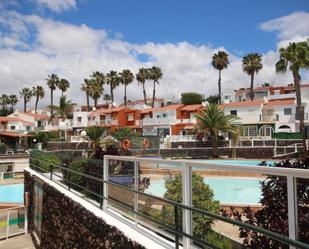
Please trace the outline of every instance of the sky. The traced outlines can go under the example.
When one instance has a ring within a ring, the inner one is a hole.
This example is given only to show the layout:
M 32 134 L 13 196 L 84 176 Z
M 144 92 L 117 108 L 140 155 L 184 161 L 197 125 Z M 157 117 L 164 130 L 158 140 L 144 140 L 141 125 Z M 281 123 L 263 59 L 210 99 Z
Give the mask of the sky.
M 285 46 L 291 41 L 299 41 L 309 38 L 309 0 L 274 0 L 270 1 L 228 0 L 216 1 L 194 0 L 189 1 L 179 0 L 158 0 L 154 1 L 140 0 L 115 0 L 111 1 L 89 0 L 0 0 L 0 78 L 1 94 L 18 94 L 21 88 L 39 85 L 45 86 L 47 75 L 54 73 L 70 81 L 71 87 L 67 93 L 69 99 L 76 103 L 85 103 L 84 93 L 80 92 L 80 84 L 94 71 L 98 70 L 105 73 L 111 70 L 129 69 L 135 73 L 142 67 L 160 66 L 163 72 L 163 77 L 157 88 L 157 96 L 169 99 L 178 98 L 182 92 L 194 91 L 202 93 L 206 96 L 217 93 L 218 72 L 211 66 L 211 56 L 219 50 L 225 50 L 229 55 L 230 64 L 228 68 L 222 72 L 222 86 L 225 93 L 241 87 L 249 87 L 250 77 L 243 72 L 241 62 L 242 57 L 251 52 L 260 53 L 263 57 L 263 68 L 256 77 L 255 84 L 259 85 L 265 82 L 269 82 L 275 85 L 284 85 L 292 82 L 291 73 L 276 75 L 274 66 L 279 57 L 278 49 Z M 142 98 L 142 90 L 135 81 L 128 88 L 128 99 Z M 121 104 L 123 97 L 123 86 L 115 89 L 116 103 Z M 50 93 L 46 87 L 46 96 L 40 106 L 48 105 Z M 309 73 L 304 71 L 302 75 L 303 82 L 309 81 Z M 152 86 L 151 82 L 147 82 L 147 95 L 151 96 Z M 60 91 L 56 91 L 56 98 L 60 96 Z

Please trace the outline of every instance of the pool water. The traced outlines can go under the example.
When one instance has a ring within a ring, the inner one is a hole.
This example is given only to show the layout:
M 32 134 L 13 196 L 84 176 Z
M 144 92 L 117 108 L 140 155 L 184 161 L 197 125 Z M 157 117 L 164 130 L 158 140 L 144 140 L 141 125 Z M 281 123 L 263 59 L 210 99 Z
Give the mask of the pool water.
M 204 182 L 210 186 L 214 193 L 214 198 L 222 203 L 231 204 L 256 204 L 260 202 L 261 196 L 260 180 L 255 178 L 239 178 L 213 177 L 208 178 L 204 178 Z M 165 187 L 165 182 L 162 178 L 161 180 L 153 181 L 149 187 L 145 192 L 161 197 L 163 197 L 166 190 Z
M 10 203 L 23 203 L 24 201 L 24 185 L 22 184 L 13 184 L 11 185 L 0 185 L 0 204 L 1 202 Z

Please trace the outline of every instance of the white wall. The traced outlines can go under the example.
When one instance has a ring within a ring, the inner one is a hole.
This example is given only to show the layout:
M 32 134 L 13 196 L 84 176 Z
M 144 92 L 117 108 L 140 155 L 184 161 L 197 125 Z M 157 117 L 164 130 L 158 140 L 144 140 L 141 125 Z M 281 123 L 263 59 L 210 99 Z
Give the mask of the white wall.
M 260 121 L 261 107 L 259 106 L 250 107 L 246 106 L 242 106 L 240 107 L 225 107 L 224 112 L 226 115 L 230 115 L 232 110 L 237 110 L 237 117 L 240 119 L 236 121 L 238 122 L 249 124 L 252 123 L 256 123 Z

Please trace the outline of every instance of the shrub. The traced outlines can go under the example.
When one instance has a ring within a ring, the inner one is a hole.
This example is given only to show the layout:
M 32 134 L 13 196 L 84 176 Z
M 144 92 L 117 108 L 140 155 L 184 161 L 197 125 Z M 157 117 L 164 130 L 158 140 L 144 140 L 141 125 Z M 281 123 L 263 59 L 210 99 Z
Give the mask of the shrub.
M 61 162 L 58 157 L 58 156 L 52 153 L 49 153 L 37 151 L 31 153 L 30 162 L 30 166 L 38 170 L 39 171 L 44 171 L 42 172 L 50 171 L 50 167 L 56 165 L 60 165 L 60 161 Z M 58 169 L 56 168 L 54 167 L 54 169 Z
M 0 143 L 0 153 L 4 153 L 6 148 L 5 144 L 4 143 Z
M 274 133 L 272 134 L 272 138 L 277 139 L 302 139 L 302 137 L 301 133 L 295 132 L 296 133 L 288 132 L 277 132 L 279 133 Z

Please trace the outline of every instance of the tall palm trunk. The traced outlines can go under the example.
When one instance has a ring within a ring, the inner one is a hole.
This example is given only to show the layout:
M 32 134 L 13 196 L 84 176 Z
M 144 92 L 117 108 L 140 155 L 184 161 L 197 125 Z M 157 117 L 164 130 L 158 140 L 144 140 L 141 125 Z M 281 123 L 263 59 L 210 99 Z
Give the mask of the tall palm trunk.
M 37 95 L 35 105 L 35 114 L 37 114 L 37 110 L 39 98 Z
M 219 70 L 219 74 L 218 85 L 219 101 L 219 104 L 221 104 L 221 70 Z
M 218 149 L 217 136 L 218 135 L 214 134 L 212 136 L 212 145 L 213 149 L 212 156 L 214 158 L 218 158 Z
M 296 94 L 297 108 L 296 112 L 296 116 L 299 120 L 300 124 L 300 132 L 302 136 L 302 141 L 304 153 L 304 154 L 306 157 L 308 152 L 307 150 L 306 139 L 305 135 L 304 116 L 304 109 L 302 105 L 301 95 L 300 84 L 300 76 L 298 72 L 294 73 L 293 71 L 294 87 L 295 85 Z
M 12 112 L 14 112 L 14 104 L 13 103 L 11 104 Z
M 153 86 L 153 93 L 152 104 L 152 108 L 154 108 L 155 100 L 155 89 L 156 81 L 154 81 Z
M 97 107 L 97 98 L 94 98 L 94 107 Z
M 26 112 L 27 108 L 27 102 L 25 96 L 24 98 L 24 112 Z
M 114 101 L 113 89 L 113 86 L 111 82 L 110 87 L 111 99 L 112 105 Z
M 127 90 L 126 92 L 127 88 L 126 90 L 127 85 L 125 83 L 124 88 L 124 106 L 127 106 Z
M 63 96 L 64 95 L 64 91 L 62 90 L 61 92 L 61 96 Z
M 145 87 L 145 83 L 143 83 L 142 86 L 143 86 L 143 90 L 144 100 L 145 105 L 147 105 L 147 99 Z
M 252 102 L 254 99 L 253 86 L 254 88 L 254 73 L 255 72 L 251 73 L 251 81 L 250 94 L 250 98 Z
M 90 110 L 89 96 L 87 92 L 86 91 L 86 95 L 87 109 L 88 113 Z
M 51 117 L 53 117 L 53 108 L 54 110 L 53 101 L 53 91 L 51 88 Z

